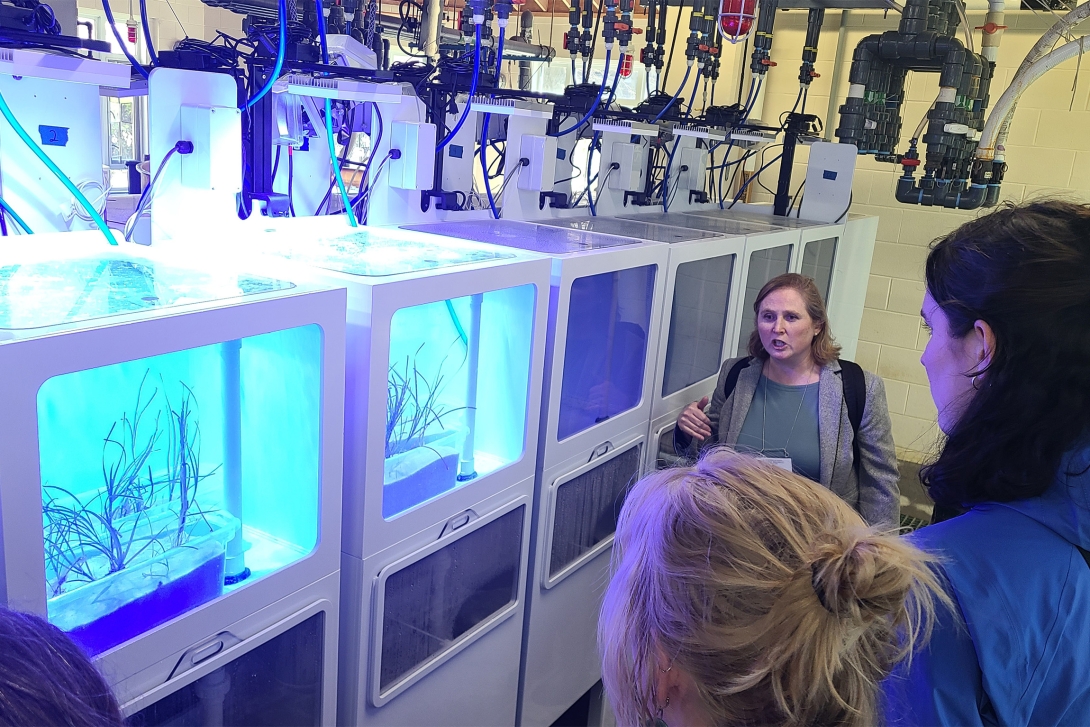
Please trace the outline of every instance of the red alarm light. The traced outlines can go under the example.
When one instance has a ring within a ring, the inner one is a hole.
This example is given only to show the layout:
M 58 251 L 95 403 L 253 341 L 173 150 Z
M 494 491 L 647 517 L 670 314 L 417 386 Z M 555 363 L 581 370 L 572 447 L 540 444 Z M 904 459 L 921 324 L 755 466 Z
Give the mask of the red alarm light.
M 734 44 L 749 35 L 755 16 L 756 0 L 722 0 L 721 9 L 719 16 L 719 25 L 721 33 L 725 39 Z
M 622 54 L 620 68 L 619 72 L 621 77 L 626 79 L 630 77 L 633 69 L 633 58 L 632 54 Z

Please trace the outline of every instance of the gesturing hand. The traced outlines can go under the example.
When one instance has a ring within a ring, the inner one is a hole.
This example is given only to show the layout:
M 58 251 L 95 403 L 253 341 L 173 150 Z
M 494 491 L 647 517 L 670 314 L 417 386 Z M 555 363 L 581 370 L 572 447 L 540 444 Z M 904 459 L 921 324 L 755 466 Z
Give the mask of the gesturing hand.
M 677 421 L 677 427 L 686 434 L 699 440 L 707 439 L 712 434 L 710 418 L 703 411 L 709 403 L 709 399 L 706 395 L 700 401 L 689 404 L 680 414 Z

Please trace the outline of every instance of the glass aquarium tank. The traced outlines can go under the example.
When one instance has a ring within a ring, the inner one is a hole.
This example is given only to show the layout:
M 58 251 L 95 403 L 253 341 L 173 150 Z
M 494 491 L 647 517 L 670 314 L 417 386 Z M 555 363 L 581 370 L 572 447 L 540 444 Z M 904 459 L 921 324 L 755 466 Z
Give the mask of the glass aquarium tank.
M 825 302 L 828 303 L 838 241 L 837 236 L 804 242 L 802 247 L 803 253 L 800 273 L 814 279 L 816 285 Z
M 267 227 L 244 242 L 246 251 L 261 254 L 272 270 L 293 271 L 324 284 L 348 289 L 345 444 L 344 552 L 360 559 L 377 553 L 515 483 L 532 477 L 536 439 L 550 263 L 547 259 L 513 250 L 393 228 L 349 228 L 341 218 L 267 221 Z
M 578 278 L 572 282 L 566 330 L 565 350 L 558 422 L 557 439 L 563 440 L 640 405 L 647 360 L 656 267 L 648 265 Z
M 747 356 L 750 336 L 755 327 L 755 314 L 753 308 L 761 288 L 774 277 L 788 272 L 792 251 L 792 245 L 783 245 L 753 251 L 750 255 L 745 287 L 738 328 L 739 332 L 736 352 L 736 356 Z
M 461 485 L 499 470 L 522 456 L 525 447 L 536 286 L 527 284 L 398 309 L 391 318 L 384 449 L 382 515 L 388 520 Z
M 38 479 L 34 496 L 41 525 L 45 615 L 95 656 L 215 600 L 296 564 L 314 552 L 320 540 L 322 408 L 325 332 L 311 312 L 308 324 L 275 302 L 323 296 L 343 309 L 343 293 L 296 290 L 294 284 L 269 277 L 196 271 L 116 247 L 72 257 L 0 263 L 0 367 L 11 372 L 14 405 L 0 417 L 25 416 Z M 8 506 L 31 496 L 20 479 L 0 477 L 5 529 L 18 527 Z M 39 602 L 8 581 L 9 600 Z M 0 466 L 28 467 L 9 449 L 0 458 Z
M 567 300 L 559 305 L 559 311 L 566 311 L 566 320 L 551 320 L 558 339 L 563 335 L 564 351 L 555 436 L 558 441 L 567 439 L 639 406 L 642 402 L 652 326 L 658 327 L 654 309 L 659 264 L 637 264 L 649 259 L 664 263 L 668 248 L 631 237 L 583 229 L 584 225 L 536 224 L 498 220 L 414 225 L 411 229 L 484 242 L 555 256 L 565 270 L 561 277 L 571 281 Z M 627 223 L 628 230 L 646 229 L 653 226 Z M 611 233 L 619 231 L 618 225 L 610 225 Z M 580 275 L 582 271 L 599 270 L 604 271 Z
M 736 254 L 729 254 L 682 263 L 678 267 L 676 273 L 661 395 L 666 397 L 717 373 L 722 363 L 723 343 L 726 335 Z

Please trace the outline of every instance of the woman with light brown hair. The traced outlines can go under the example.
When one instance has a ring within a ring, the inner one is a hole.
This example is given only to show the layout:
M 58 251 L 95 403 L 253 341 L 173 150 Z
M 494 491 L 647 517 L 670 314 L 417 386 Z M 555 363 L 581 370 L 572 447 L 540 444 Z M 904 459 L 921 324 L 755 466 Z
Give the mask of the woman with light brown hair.
M 847 501 L 869 524 L 895 528 L 899 523 L 899 476 L 883 379 L 838 356 L 841 350 L 834 340 L 822 298 L 812 278 L 790 272 L 773 278 L 761 288 L 754 304 L 755 326 L 749 342 L 749 356 L 724 361 L 712 396 L 690 404 L 680 413 L 674 433 L 674 451 L 694 457 L 702 447 L 722 443 L 769 458 L 786 468 L 820 483 Z
M 694 466 L 664 470 L 648 475 L 633 488 L 620 515 L 614 548 L 614 574 L 605 596 L 599 627 L 604 685 L 620 726 L 687 727 L 745 725 L 875 725 L 879 682 L 930 633 L 935 598 L 945 602 L 926 555 L 901 539 L 867 526 L 856 512 L 824 488 L 758 458 L 723 448 L 710 449 Z

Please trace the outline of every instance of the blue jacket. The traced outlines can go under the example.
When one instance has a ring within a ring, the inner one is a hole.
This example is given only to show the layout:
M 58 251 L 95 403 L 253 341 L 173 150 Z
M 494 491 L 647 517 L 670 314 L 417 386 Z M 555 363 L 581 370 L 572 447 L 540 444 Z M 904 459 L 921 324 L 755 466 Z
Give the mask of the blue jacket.
M 1090 550 L 1090 446 L 1066 456 L 1055 482 L 1042 496 L 1009 503 L 978 505 L 965 515 L 919 530 L 911 538 L 920 548 L 943 557 L 941 569 L 960 612 L 956 617 L 944 609 L 930 643 L 884 684 L 886 718 L 889 725 L 1090 725 L 1090 567 L 1075 545 Z

